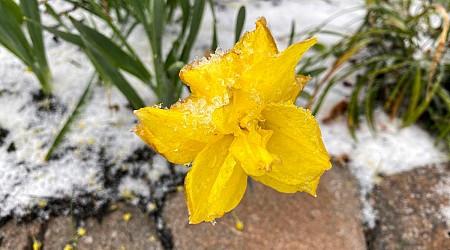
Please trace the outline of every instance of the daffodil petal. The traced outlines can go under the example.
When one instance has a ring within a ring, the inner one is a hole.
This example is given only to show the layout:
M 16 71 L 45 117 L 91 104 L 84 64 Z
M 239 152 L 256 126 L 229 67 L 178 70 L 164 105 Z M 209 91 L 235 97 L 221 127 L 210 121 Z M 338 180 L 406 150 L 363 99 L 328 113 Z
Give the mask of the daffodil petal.
M 273 132 L 268 130 L 257 129 L 253 127 L 249 127 L 249 131 L 245 131 L 239 130 L 235 136 L 234 140 L 230 147 L 230 152 L 248 175 L 254 176 L 258 176 L 263 175 L 271 171 L 271 167 L 273 162 L 277 160 L 275 156 L 268 152 L 266 145 Z
M 230 102 L 226 105 L 216 109 L 213 113 L 213 120 L 219 131 L 224 134 L 229 134 L 234 132 L 241 122 L 241 126 L 245 127 L 247 123 L 253 120 L 260 118 L 260 113 L 263 107 L 263 106 L 258 99 L 260 99 L 256 92 L 254 95 L 250 95 L 240 89 L 236 89 L 232 88 L 230 91 Z
M 227 95 L 228 88 L 236 85 L 241 72 L 249 68 L 253 65 L 264 60 L 269 57 L 278 53 L 277 47 L 271 34 L 266 25 L 265 18 L 261 18 L 256 21 L 256 29 L 250 32 L 246 32 L 234 47 L 229 51 L 225 53 L 218 52 L 214 54 L 208 59 L 205 58 L 197 60 L 186 66 L 181 70 L 179 75 L 183 82 L 190 87 L 193 95 L 197 97 L 203 97 L 210 101 L 219 96 Z
M 200 98 L 204 98 L 210 102 L 215 98 L 227 95 L 227 87 L 234 85 L 238 69 L 238 56 L 234 53 L 228 52 L 222 55 L 218 54 L 213 55 L 208 59 L 204 58 L 195 61 L 182 68 L 179 75 L 183 82 L 190 87 L 192 94 L 193 95 Z
M 272 56 L 258 63 L 248 70 L 243 72 L 240 81 L 247 84 L 240 84 L 244 90 L 250 93 L 255 92 L 260 93 L 266 102 L 293 102 L 300 92 L 305 82 L 306 78 L 295 78 L 295 68 L 302 55 L 312 46 L 317 42 L 317 38 L 313 37 L 302 42 L 292 45 L 282 52 Z
M 267 150 L 280 158 L 280 162 L 275 162 L 272 167 L 272 171 L 266 175 L 282 183 L 295 186 L 301 188 L 310 193 L 314 193 L 318 182 L 318 178 L 322 175 L 324 171 L 331 168 L 329 157 L 321 138 L 321 133 L 318 124 L 315 120 L 310 111 L 295 106 L 291 104 L 270 104 L 261 112 L 265 120 L 260 126 L 264 129 L 274 131 L 267 144 Z M 281 186 L 278 187 L 275 181 L 270 182 L 267 180 L 265 181 L 275 189 L 285 189 Z
M 241 59 L 243 63 L 242 68 L 245 69 L 268 58 L 268 57 L 276 55 L 278 51 L 276 44 L 271 33 L 267 27 L 266 19 L 262 17 L 256 20 L 256 27 L 253 31 L 244 33 L 240 40 L 236 44 L 231 51 L 239 55 L 240 61 Z
M 283 102 L 294 103 L 298 96 L 302 91 L 307 82 L 309 81 L 311 77 L 302 75 L 296 75 L 295 77 L 296 81 L 295 85 L 290 89 L 292 90 L 291 92 L 287 92 L 285 96 L 282 99 Z
M 264 184 L 265 185 L 269 186 L 280 192 L 287 193 L 305 192 L 311 194 L 312 196 L 316 196 L 316 191 L 319 181 L 321 174 L 319 174 L 316 178 L 308 182 L 300 184 L 295 185 L 287 184 L 283 182 L 271 177 L 268 175 L 256 176 L 252 176 L 252 178 Z
M 233 136 L 229 135 L 224 137 L 220 140 L 209 144 L 200 152 L 193 163 L 192 169 L 188 173 L 185 180 L 186 198 L 190 215 L 189 219 L 190 223 L 195 224 L 205 221 L 211 221 L 222 216 L 225 213 L 235 208 L 242 198 L 245 192 L 247 180 L 247 176 L 239 165 L 237 165 L 233 158 L 229 153 L 229 148 L 233 140 Z
M 149 145 L 165 157 L 171 162 L 178 164 L 184 164 L 192 162 L 197 154 L 206 146 L 207 142 L 217 140 L 221 135 L 215 135 L 211 129 L 211 125 L 202 122 L 198 115 L 169 109 L 162 109 L 155 107 L 147 107 L 135 111 L 135 114 L 140 122 L 134 129 L 134 132 Z

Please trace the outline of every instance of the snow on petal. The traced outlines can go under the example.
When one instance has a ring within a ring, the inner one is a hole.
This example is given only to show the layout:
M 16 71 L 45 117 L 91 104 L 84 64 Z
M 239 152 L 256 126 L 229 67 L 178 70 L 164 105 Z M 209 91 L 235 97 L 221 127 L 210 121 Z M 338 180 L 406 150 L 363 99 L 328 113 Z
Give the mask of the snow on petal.
M 274 40 L 267 26 L 265 18 L 262 17 L 256 20 L 256 29 L 250 32 L 246 32 L 238 42 L 233 48 L 231 52 L 239 55 L 239 59 L 243 61 L 242 65 L 244 66 L 244 69 L 256 64 L 268 58 L 277 54 L 278 50 Z
M 211 133 L 211 126 L 200 121 L 198 116 L 173 110 L 161 109 L 157 107 L 147 107 L 135 111 L 135 114 L 140 122 L 133 130 L 140 138 L 173 163 L 184 164 L 192 162 L 196 156 L 206 145 L 208 141 L 216 140 L 218 136 Z

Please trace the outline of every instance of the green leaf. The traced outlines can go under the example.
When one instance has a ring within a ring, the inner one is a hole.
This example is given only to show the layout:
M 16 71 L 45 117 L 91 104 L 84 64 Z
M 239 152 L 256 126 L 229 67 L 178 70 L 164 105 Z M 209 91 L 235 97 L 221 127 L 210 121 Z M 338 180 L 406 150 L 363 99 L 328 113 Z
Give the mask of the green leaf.
M 149 82 L 151 76 L 150 74 L 139 60 L 129 55 L 107 37 L 93 29 L 72 18 L 70 19 L 76 28 L 79 32 L 84 42 L 97 51 L 97 53 L 108 59 L 114 66 L 122 69 L 139 78 L 145 82 Z
M 329 68 L 325 67 L 317 67 L 319 68 L 311 69 L 307 69 L 309 70 L 303 69 L 303 70 L 298 72 L 298 74 L 300 74 L 315 77 L 313 76 L 317 76 L 324 72 Z
M 141 0 L 131 0 L 127 3 L 129 3 L 132 11 L 135 17 L 135 19 L 136 17 L 143 26 L 144 24 L 144 28 L 148 27 L 148 24 L 144 11 L 146 9 L 143 4 L 143 1 Z
M 50 74 L 46 58 L 45 52 L 40 25 L 40 14 L 38 9 L 36 0 L 21 2 L 21 6 L 10 0 L 2 0 L 0 3 L 0 43 L 31 69 L 39 81 L 44 92 L 49 94 L 50 90 L 49 82 Z M 22 24 L 25 17 L 21 15 L 23 14 L 27 15 L 27 20 L 31 20 L 34 22 L 27 22 L 28 37 L 32 40 L 32 43 L 29 42 L 23 29 L 22 28 Z M 39 25 L 34 25 L 36 21 Z
M 404 86 L 404 83 L 408 81 L 411 73 L 413 72 L 410 70 L 408 70 L 403 73 L 397 82 L 395 86 L 391 91 L 391 92 L 384 105 L 385 110 L 386 109 L 390 109 L 392 104 L 397 96 L 402 86 Z
M 29 65 L 33 70 L 39 79 L 44 92 L 49 93 L 50 91 L 50 87 L 48 82 L 50 73 L 46 56 L 45 47 L 43 39 L 42 29 L 41 24 L 40 13 L 37 0 L 27 0 L 25 1 L 20 1 L 20 7 L 24 15 L 28 20 L 32 20 L 34 22 L 26 22 L 27 27 L 29 36 L 32 42 L 32 46 L 34 57 L 38 64 L 39 69 L 35 69 L 33 66 Z
M 289 38 L 288 45 L 289 46 L 293 44 L 293 42 L 295 35 L 295 22 L 296 21 L 292 20 L 291 25 L 291 29 Z
M 243 26 L 245 22 L 246 14 L 246 10 L 245 6 L 241 6 L 238 12 L 237 19 L 236 17 L 235 34 L 235 42 L 236 44 L 239 40 L 242 33 Z
M 152 0 L 153 4 L 152 9 L 152 19 L 153 17 L 152 26 L 152 47 L 156 53 L 154 53 L 154 56 L 162 57 L 162 39 L 164 26 L 165 14 L 164 1 L 158 0 Z
M 145 107 L 145 104 L 133 88 L 129 84 L 115 66 L 110 62 L 108 58 L 99 53 L 93 48 L 89 46 L 86 46 L 86 53 L 102 78 L 110 82 L 116 86 L 128 100 L 131 105 L 136 109 L 140 108 Z M 86 43 L 84 39 L 82 40 Z
M 178 74 L 182 67 L 184 67 L 185 63 L 180 61 L 177 61 L 170 65 L 167 70 L 168 74 L 172 76 L 172 78 L 177 78 L 177 74 Z
M 44 26 L 43 29 L 64 40 L 80 47 L 81 48 L 85 47 L 84 46 L 84 44 L 80 36 L 72 33 L 59 30 L 56 28 L 52 27 L 48 27 Z
M 35 22 L 26 22 L 27 26 L 30 37 L 33 43 L 34 48 L 39 54 L 43 54 L 43 58 L 45 58 L 45 53 L 43 39 L 41 26 L 36 24 L 41 23 L 40 14 L 38 6 L 37 0 L 28 0 L 24 1 L 20 1 L 20 6 L 25 17 Z
M 190 14 L 191 8 L 189 2 L 189 0 L 179 0 L 182 12 L 182 31 L 181 33 L 183 38 L 185 33 L 185 32 L 187 29 L 188 24 L 190 19 Z
M 416 72 L 411 90 L 411 96 L 409 104 L 404 116 L 403 119 L 404 122 L 411 119 L 413 117 L 420 99 L 423 87 L 422 84 L 422 70 L 419 64 L 416 68 Z
M 59 131 L 51 145 L 45 156 L 44 160 L 47 161 L 50 159 L 54 151 L 59 145 L 63 140 L 66 133 L 69 132 L 71 127 L 73 123 L 76 119 L 87 101 L 90 97 L 91 95 L 93 83 L 95 76 L 95 74 L 93 74 L 86 87 L 79 99 L 74 109 L 65 122 Z
M 213 20 L 212 19 L 213 25 L 213 34 L 212 38 L 211 51 L 215 51 L 217 49 L 218 45 L 218 41 L 217 26 L 217 19 L 215 11 L 214 4 L 213 0 L 209 0 L 209 3 L 212 14 Z
M 65 24 L 62 20 L 61 18 L 52 7 L 53 6 L 49 5 L 46 1 L 44 4 L 46 8 L 46 12 L 52 16 L 59 24 L 65 26 Z
M 349 105 L 348 112 L 348 126 L 350 130 L 352 136 L 356 141 L 356 135 L 355 131 L 357 127 L 359 124 L 359 111 L 358 104 L 359 100 L 358 97 L 362 87 L 363 87 L 365 82 L 367 81 L 367 77 L 358 76 L 357 78 L 357 82 L 353 91 L 352 94 Z
M 2 0 L 0 3 L 0 43 L 4 46 L 15 55 L 28 66 L 33 66 L 34 62 L 34 58 L 31 46 L 29 44 L 21 28 L 21 25 L 23 21 L 23 17 L 19 6 L 15 2 L 11 0 Z
M 375 126 L 374 122 L 373 115 L 375 108 L 375 99 L 378 93 L 377 88 L 374 84 L 374 78 L 369 77 L 368 86 L 365 96 L 364 100 L 364 104 L 366 119 L 373 136 L 375 136 L 376 129 Z
M 2 12 L 7 12 L 9 17 L 12 18 L 11 22 L 14 22 L 20 25 L 21 24 L 23 23 L 24 16 L 19 6 L 20 5 L 17 5 L 15 1 L 11 0 L 1 0 L 0 3 L 0 9 L 2 9 Z
M 321 52 L 325 51 L 326 47 L 324 44 L 320 43 L 317 43 L 311 48 L 316 51 Z
M 442 73 L 438 75 L 438 77 L 433 84 L 429 93 L 428 97 L 423 100 L 422 101 L 418 106 L 417 104 L 416 112 L 402 125 L 407 126 L 408 126 L 412 124 L 419 119 L 422 114 L 426 111 L 435 95 L 441 87 L 440 85 L 442 80 L 443 75 Z M 444 67 L 441 67 L 441 71 L 442 69 Z
M 180 60 L 186 63 L 189 59 L 190 53 L 194 44 L 194 42 L 196 39 L 200 26 L 204 10 L 205 4 L 205 0 L 196 0 L 193 7 L 191 18 L 189 34 L 183 48 Z

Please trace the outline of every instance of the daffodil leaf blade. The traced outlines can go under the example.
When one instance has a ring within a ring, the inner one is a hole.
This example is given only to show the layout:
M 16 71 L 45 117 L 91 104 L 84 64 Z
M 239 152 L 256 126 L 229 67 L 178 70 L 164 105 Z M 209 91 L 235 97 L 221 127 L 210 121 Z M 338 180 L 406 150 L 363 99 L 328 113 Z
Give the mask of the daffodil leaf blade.
M 134 75 L 139 78 L 145 82 L 148 82 L 151 76 L 140 60 L 131 56 L 125 52 L 109 38 L 97 31 L 72 18 L 70 19 L 74 25 L 80 33 L 80 36 L 84 38 L 85 43 L 89 45 L 104 57 L 108 58 L 109 61 L 116 67 L 120 68 Z

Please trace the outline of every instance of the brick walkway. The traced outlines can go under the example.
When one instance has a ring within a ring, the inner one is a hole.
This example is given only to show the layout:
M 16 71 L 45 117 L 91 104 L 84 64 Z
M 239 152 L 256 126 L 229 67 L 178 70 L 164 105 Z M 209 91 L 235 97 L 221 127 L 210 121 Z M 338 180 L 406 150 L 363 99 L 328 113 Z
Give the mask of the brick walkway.
M 366 240 L 359 217 L 360 209 L 356 184 L 349 172 L 344 167 L 336 166 L 325 174 L 319 186 L 317 198 L 301 193 L 288 195 L 279 193 L 256 182 L 252 182 L 243 200 L 235 210 L 217 221 L 216 225 L 205 223 L 198 225 L 189 225 L 183 191 L 179 191 L 166 197 L 163 210 L 159 212 L 160 217 L 150 216 L 133 206 L 120 203 L 101 220 L 90 218 L 81 224 L 87 233 L 83 236 L 77 236 L 77 230 L 73 228 L 70 217 L 66 216 L 51 218 L 45 222 L 18 223 L 11 220 L 0 228 L 0 249 L 32 249 L 33 237 L 42 243 L 42 249 L 62 249 L 69 243 L 81 249 L 265 249 L 366 249 Z M 366 233 L 369 249 L 450 249 L 449 229 L 438 210 L 441 206 L 448 205 L 449 199 L 445 193 L 436 192 L 436 185 L 449 179 L 448 169 L 424 168 L 388 177 L 376 188 L 371 197 L 380 215 L 380 221 L 375 229 Z M 243 230 L 236 227 L 237 221 L 243 223 Z M 128 221 L 124 221 L 124 215 L 131 215 Z M 166 234 L 161 237 L 161 228 Z

